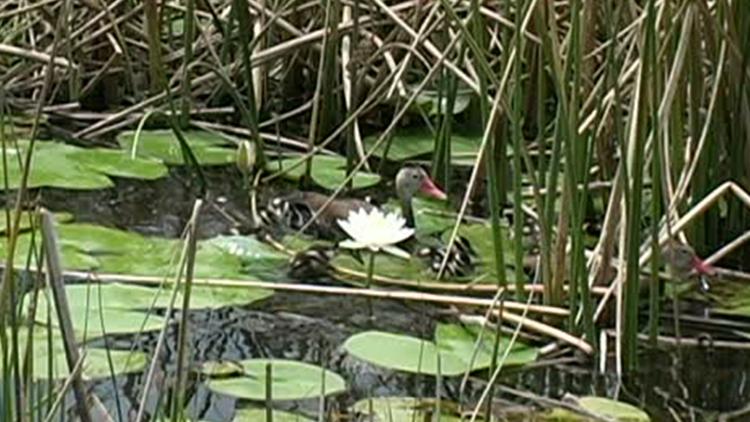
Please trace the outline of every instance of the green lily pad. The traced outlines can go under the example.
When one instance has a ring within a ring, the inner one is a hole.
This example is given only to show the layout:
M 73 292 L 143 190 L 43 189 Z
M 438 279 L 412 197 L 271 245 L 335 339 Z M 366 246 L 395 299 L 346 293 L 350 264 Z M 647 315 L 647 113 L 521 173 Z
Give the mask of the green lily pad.
M 439 324 L 436 330 L 436 341 L 432 342 L 408 336 L 376 331 L 369 331 L 351 336 L 344 344 L 343 348 L 356 357 L 382 367 L 409 372 L 434 375 L 440 374 L 448 376 L 459 375 L 469 371 L 488 368 L 491 362 L 494 334 L 486 332 L 482 342 L 476 343 L 478 329 L 471 331 L 455 325 Z M 532 362 L 537 358 L 537 349 L 516 342 L 504 364 L 509 365 L 518 365 Z M 498 359 L 502 357 L 503 353 L 508 346 L 508 340 L 501 338 Z M 476 346 L 478 351 L 474 352 Z
M 346 158 L 338 156 L 314 156 L 312 164 L 311 177 L 316 184 L 322 187 L 330 190 L 334 190 L 342 184 L 346 176 Z M 289 172 L 285 173 L 285 177 L 291 180 L 299 180 L 304 174 L 306 165 L 302 164 L 292 168 L 292 166 L 298 163 L 300 158 L 296 156 L 275 162 L 271 162 L 267 165 L 268 171 L 277 171 L 280 164 L 282 169 L 289 168 Z M 380 182 L 380 176 L 376 174 L 363 171 L 359 171 L 355 175 L 352 182 L 354 188 L 363 188 L 373 186 Z
M 35 350 L 32 355 L 33 363 L 33 378 L 37 380 L 46 379 L 63 379 L 68 377 L 70 373 L 68 369 L 63 340 L 59 331 L 54 330 L 50 339 L 48 330 L 43 327 L 35 327 L 31 346 Z M 115 375 L 142 371 L 146 366 L 147 358 L 144 353 L 135 351 L 117 350 L 109 350 L 98 348 L 86 348 L 82 374 L 84 379 L 99 379 L 111 376 L 111 368 Z M 28 338 L 26 330 L 20 330 L 19 335 L 20 354 L 24 351 Z
M 356 334 L 347 339 L 343 346 L 347 352 L 363 360 L 382 367 L 414 373 L 435 375 L 440 374 L 450 376 L 463 374 L 466 368 L 465 363 L 450 353 L 440 354 L 436 345 L 432 342 L 408 336 L 376 331 L 368 331 Z
M 171 300 L 171 286 L 167 285 L 161 289 L 121 283 L 106 283 L 104 284 L 75 284 L 66 286 L 66 292 L 74 327 L 79 336 L 95 337 L 111 333 L 130 333 L 160 329 L 164 324 L 164 318 L 147 312 L 155 308 L 167 308 Z M 234 305 L 244 305 L 267 297 L 272 294 L 271 290 L 252 288 L 236 288 L 195 285 L 192 290 L 190 305 L 191 309 L 206 309 Z M 46 322 L 48 315 L 47 309 L 55 309 L 47 306 L 47 295 L 40 295 L 36 320 L 41 323 Z M 173 306 L 177 309 L 182 308 L 182 294 L 178 292 Z M 57 325 L 57 318 L 53 317 L 53 324 Z
M 424 128 L 419 130 L 408 130 L 399 132 L 392 138 L 390 147 L 387 151 L 387 157 L 384 157 L 387 142 L 383 140 L 373 154 L 380 158 L 386 158 L 393 161 L 402 161 L 430 154 L 435 150 L 435 138 L 433 134 Z M 451 139 L 451 150 L 452 162 L 459 164 L 465 164 L 468 159 L 472 164 L 481 143 L 481 138 L 470 137 L 454 134 Z M 366 150 L 370 150 L 375 144 L 380 134 L 363 139 Z
M 158 161 L 136 158 L 132 159 L 119 150 L 96 148 L 82 148 L 58 142 L 46 142 L 36 141 L 28 183 L 29 188 L 50 187 L 73 189 L 96 189 L 112 187 L 113 183 L 108 176 L 114 176 L 152 180 L 164 176 L 167 171 L 166 167 Z M 19 161 L 23 160 L 29 145 L 29 141 L 18 141 L 18 148 L 8 148 L 8 163 L 9 187 L 15 189 L 20 185 L 21 175 Z
M 129 155 L 135 149 L 136 156 L 157 159 L 168 164 L 179 165 L 184 163 L 181 147 L 172 130 L 154 130 L 152 131 L 142 131 L 136 143 L 134 131 L 122 132 L 117 138 L 120 145 Z M 188 145 L 200 164 L 207 165 L 229 164 L 235 161 L 235 151 L 234 147 L 227 148 L 231 143 L 213 133 L 202 131 L 185 131 L 183 133 Z
M 86 168 L 112 176 L 128 178 L 135 178 L 147 180 L 153 180 L 166 176 L 168 169 L 164 164 L 157 160 L 138 157 L 131 157 L 122 151 L 118 150 L 98 148 L 84 149 L 70 153 L 69 156 Z
M 260 408 L 243 408 L 237 410 L 234 417 L 233 422 L 251 422 L 266 421 L 266 409 Z M 278 410 L 272 410 L 273 422 L 311 422 L 315 420 L 296 414 Z
M 477 342 L 481 331 L 480 327 L 473 326 L 465 327 L 454 324 L 437 324 L 435 336 L 438 349 L 444 353 L 450 353 L 465 362 L 467 368 L 470 364 L 473 369 L 490 368 L 496 335 L 492 331 L 485 329 L 481 337 L 481 341 Z M 504 366 L 522 365 L 534 362 L 538 356 L 538 349 L 516 341 L 504 361 Z M 498 360 L 500 360 L 510 344 L 510 338 L 506 336 L 501 336 L 498 345 Z
M 266 396 L 266 366 L 270 363 L 272 371 L 272 399 L 277 400 L 294 400 L 311 398 L 339 393 L 345 391 L 346 387 L 345 382 L 338 374 L 314 365 L 290 360 L 258 359 L 251 359 L 240 362 L 244 368 L 244 376 L 209 380 L 207 384 L 208 388 L 215 392 L 252 400 L 264 400 Z
M 63 267 L 67 270 L 97 270 L 101 272 L 135 275 L 162 276 L 174 273 L 181 242 L 177 240 L 142 236 L 136 233 L 88 224 L 73 223 L 75 224 L 58 224 L 58 228 Z M 288 258 L 266 245 L 251 238 L 238 236 L 205 240 L 198 243 L 194 274 L 199 278 L 210 278 L 278 280 L 283 277 L 278 268 L 286 265 Z M 16 265 L 25 265 L 31 244 L 31 233 L 25 233 L 20 236 L 15 258 Z M 0 254 L 5 252 L 5 243 L 0 241 Z
M 583 408 L 603 417 L 613 419 L 619 422 L 650 422 L 650 417 L 644 411 L 632 405 L 603 397 L 587 396 L 578 399 L 578 404 Z
M 210 362 L 205 362 L 200 365 L 199 370 L 201 374 L 217 377 L 235 375 L 241 375 L 244 371 L 244 367 L 239 363 L 235 361 L 208 361 Z
M 352 413 L 366 416 L 366 420 L 385 421 L 419 421 L 434 420 L 433 415 L 437 406 L 434 400 L 421 398 L 409 397 L 377 397 L 375 398 L 363 399 L 354 404 L 351 408 Z M 448 414 L 443 411 L 439 420 L 448 422 L 461 421 L 460 417 Z
M 31 229 L 33 215 L 27 211 L 23 211 L 20 220 L 20 230 L 23 231 Z M 13 218 L 13 210 L 8 210 L 2 209 L 0 212 L 0 234 L 5 234 L 8 222 L 6 215 L 10 215 L 12 222 Z M 69 213 L 53 213 L 55 220 L 59 222 L 68 222 L 72 220 L 73 216 Z
M 77 147 L 55 142 L 36 142 L 35 146 L 27 185 L 29 188 L 50 187 L 73 189 L 94 189 L 107 188 L 113 186 L 112 182 L 106 175 L 90 169 L 75 160 L 70 154 L 83 150 Z M 19 162 L 24 160 L 29 146 L 29 141 L 19 141 L 18 149 L 8 148 L 8 184 L 11 189 L 17 189 L 20 184 L 22 174 Z

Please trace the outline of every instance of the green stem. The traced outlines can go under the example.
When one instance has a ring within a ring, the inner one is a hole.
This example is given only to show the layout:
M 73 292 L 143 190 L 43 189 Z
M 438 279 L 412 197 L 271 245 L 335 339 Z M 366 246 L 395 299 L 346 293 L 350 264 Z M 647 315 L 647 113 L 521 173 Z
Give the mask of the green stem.
M 369 289 L 371 286 L 373 277 L 374 269 L 374 264 L 376 252 L 371 251 L 370 256 L 370 258 L 368 264 L 367 272 L 366 287 Z
M 374 269 L 374 265 L 376 253 L 377 252 L 371 251 L 367 269 L 366 289 L 370 289 L 372 284 Z M 368 304 L 368 316 L 371 320 L 373 317 L 373 312 L 371 299 L 368 298 L 367 302 Z

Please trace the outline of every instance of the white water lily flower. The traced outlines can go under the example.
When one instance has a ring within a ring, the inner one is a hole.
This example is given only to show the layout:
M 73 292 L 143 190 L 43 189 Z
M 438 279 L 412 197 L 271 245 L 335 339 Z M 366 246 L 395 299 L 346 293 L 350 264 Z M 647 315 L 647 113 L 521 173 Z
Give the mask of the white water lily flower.
M 361 208 L 355 211 L 350 211 L 347 220 L 337 220 L 339 225 L 351 238 L 340 243 L 341 247 L 352 249 L 362 249 L 367 248 L 374 252 L 382 250 L 402 258 L 408 259 L 410 254 L 394 245 L 414 235 L 414 230 L 405 226 L 407 220 L 394 213 L 386 213 L 376 208 L 369 212 Z

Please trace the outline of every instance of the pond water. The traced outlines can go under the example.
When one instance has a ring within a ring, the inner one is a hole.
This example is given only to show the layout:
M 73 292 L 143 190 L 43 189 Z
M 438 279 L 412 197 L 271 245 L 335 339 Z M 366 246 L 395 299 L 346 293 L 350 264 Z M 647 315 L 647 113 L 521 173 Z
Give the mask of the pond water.
M 444 308 L 389 300 L 371 300 L 374 318 L 367 317 L 368 300 L 358 298 L 278 292 L 269 298 L 246 307 L 230 307 L 217 310 L 191 312 L 189 329 L 192 365 L 209 360 L 231 361 L 259 357 L 287 358 L 317 364 L 336 371 L 347 380 L 348 393 L 328 398 L 327 408 L 330 415 L 337 414 L 359 399 L 387 395 L 434 397 L 437 391 L 434 377 L 410 375 L 387 370 L 359 361 L 343 352 L 339 346 L 352 334 L 371 329 L 402 333 L 430 339 L 437 321 L 456 321 L 456 314 Z M 720 413 L 744 407 L 750 400 L 747 378 L 750 373 L 750 352 L 713 346 L 709 340 L 694 347 L 683 347 L 679 360 L 674 349 L 652 350 L 644 347 L 641 357 L 642 371 L 621 381 L 613 373 L 598 373 L 593 362 L 576 358 L 571 352 L 521 371 L 511 369 L 501 381 L 504 385 L 529 394 L 522 397 L 509 390 L 498 391 L 496 403 L 507 405 L 512 402 L 528 405 L 544 402 L 534 395 L 561 399 L 566 394 L 614 396 L 646 409 L 654 420 L 672 420 L 677 415 L 694 420 L 712 420 Z M 151 236 L 178 237 L 191 213 L 196 186 L 182 170 L 173 168 L 170 177 L 148 182 L 117 179 L 114 188 L 94 191 L 44 189 L 39 191 L 42 203 L 54 211 L 71 212 L 76 220 L 134 231 Z M 208 167 L 210 196 L 200 225 L 200 237 L 207 238 L 247 226 L 247 213 L 239 175 L 232 167 Z M 110 381 L 98 381 L 92 388 L 113 414 L 132 414 L 140 396 L 145 374 L 118 377 L 116 389 Z M 198 381 L 193 380 L 190 405 L 196 416 L 207 421 L 227 421 L 232 419 L 238 400 L 212 393 Z M 112 336 L 93 342 L 122 348 L 134 347 L 152 353 L 159 334 L 148 333 L 138 336 Z M 174 325 L 168 333 L 166 349 L 163 353 L 162 380 L 173 377 L 176 331 Z M 318 412 L 318 399 L 277 403 L 278 408 L 315 416 Z M 449 379 L 442 384 L 441 396 L 447 400 L 459 400 L 459 380 Z M 476 399 L 483 386 L 481 380 L 470 382 L 463 398 L 469 402 Z M 149 397 L 148 407 L 152 410 L 165 395 L 155 391 Z

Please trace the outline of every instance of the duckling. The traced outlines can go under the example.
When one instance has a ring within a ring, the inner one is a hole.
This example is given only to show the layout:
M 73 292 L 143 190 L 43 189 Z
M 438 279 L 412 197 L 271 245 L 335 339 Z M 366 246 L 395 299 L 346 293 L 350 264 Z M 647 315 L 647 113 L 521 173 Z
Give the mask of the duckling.
M 447 245 L 441 244 L 436 246 L 419 248 L 416 255 L 429 261 L 429 267 L 433 272 L 438 273 L 447 253 L 448 254 L 444 274 L 450 277 L 464 277 L 474 272 L 477 255 L 467 238 L 459 235 L 456 238 L 453 246 L 449 251 Z
M 324 245 L 314 245 L 306 249 L 297 253 L 290 259 L 288 273 L 289 276 L 294 279 L 301 279 L 318 278 L 328 275 L 331 269 L 330 261 L 334 258 L 337 250 L 336 246 Z

